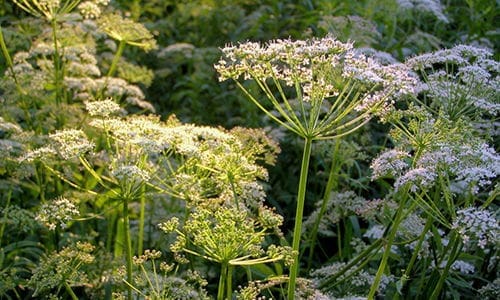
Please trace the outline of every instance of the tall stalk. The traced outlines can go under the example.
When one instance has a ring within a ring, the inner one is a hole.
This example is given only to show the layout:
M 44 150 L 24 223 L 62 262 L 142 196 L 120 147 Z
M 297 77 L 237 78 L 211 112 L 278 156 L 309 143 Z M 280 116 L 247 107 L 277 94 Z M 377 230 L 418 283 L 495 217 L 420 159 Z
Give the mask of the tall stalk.
M 143 251 L 144 236 L 145 214 L 146 199 L 145 194 L 145 185 L 143 184 L 140 189 L 141 192 L 139 198 L 140 198 L 140 202 L 139 223 L 138 236 L 137 249 L 137 255 L 141 255 Z
M 218 289 L 217 300 L 224 300 L 225 287 L 226 285 L 228 269 L 228 264 L 227 262 L 223 262 L 221 265 L 221 273 L 220 275 Z
M 61 58 L 59 54 L 59 48 L 57 40 L 57 20 L 55 19 L 51 19 L 52 36 L 54 47 L 53 61 L 54 65 L 54 76 L 55 94 L 55 98 L 57 107 L 58 109 L 61 103 L 61 74 L 60 72 L 62 67 Z
M 332 162 L 330 170 L 329 176 L 323 197 L 321 206 L 320 211 L 315 221 L 310 235 L 309 244 L 309 254 L 307 266 L 308 271 L 311 268 L 317 236 L 319 225 L 323 216 L 326 212 L 329 197 L 332 191 L 338 186 L 337 177 L 337 169 L 338 165 L 337 156 L 340 146 L 340 139 L 336 139 L 335 146 L 332 156 Z
M 370 300 L 374 299 L 375 294 L 377 291 L 386 267 L 387 265 L 388 259 L 391 252 L 391 248 L 394 242 L 398 228 L 404 218 L 404 208 L 407 198 L 406 192 L 403 192 L 403 197 L 400 203 L 393 222 L 390 229 L 385 245 L 385 250 L 374 280 L 371 286 L 367 299 Z
M 129 200 L 126 195 L 123 199 L 123 208 L 124 230 L 124 239 L 126 255 L 127 282 L 129 283 L 127 286 L 127 299 L 132 300 L 132 288 L 133 284 L 132 269 L 132 251 L 130 235 L 129 221 L 128 206 Z
M 306 137 L 304 147 L 301 168 L 297 198 L 297 205 L 295 218 L 295 222 L 293 234 L 293 239 L 292 248 L 295 253 L 294 256 L 294 261 L 291 266 L 290 273 L 288 289 L 288 299 L 294 299 L 296 280 L 299 270 L 299 249 L 302 230 L 302 223 L 305 200 L 306 187 L 308 174 L 308 169 L 310 160 L 312 144 L 312 137 Z
M 0 25 L 0 47 L 2 51 L 2 53 L 6 61 L 8 69 L 10 70 L 13 79 L 16 86 L 17 91 L 21 94 L 21 89 L 16 75 L 13 68 L 13 64 L 12 59 L 8 50 L 5 40 L 3 36 L 3 31 Z
M 5 228 L 5 226 L 7 223 L 7 212 L 10 206 L 11 198 L 12 194 L 12 190 L 11 187 L 7 193 L 7 197 L 6 204 L 4 208 L 4 214 L 0 227 L 0 248 L 2 245 L 2 241 Z

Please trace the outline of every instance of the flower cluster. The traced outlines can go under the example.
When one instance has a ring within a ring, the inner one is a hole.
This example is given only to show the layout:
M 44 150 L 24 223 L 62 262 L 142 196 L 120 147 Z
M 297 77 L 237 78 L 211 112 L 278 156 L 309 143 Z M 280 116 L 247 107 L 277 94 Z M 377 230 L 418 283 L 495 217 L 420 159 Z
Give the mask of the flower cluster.
M 88 77 L 84 78 L 78 77 L 71 77 L 69 76 L 65 78 L 64 82 L 66 86 L 70 91 L 74 92 L 77 99 L 85 100 L 92 99 L 99 95 L 102 97 L 115 99 L 118 101 L 122 101 L 127 104 L 141 108 L 149 111 L 154 112 L 155 110 L 151 103 L 145 100 L 145 96 L 141 89 L 137 86 L 129 83 L 123 79 L 114 77 L 103 77 L 95 79 Z
M 404 11 L 410 10 L 423 13 L 432 15 L 437 18 L 440 22 L 448 23 L 449 21 L 447 17 L 444 13 L 444 8 L 440 0 L 397 0 L 397 5 L 398 3 L 400 9 Z
M 108 5 L 110 0 L 88 0 L 90 1 L 85 1 L 80 3 L 78 6 L 80 13 L 85 19 L 94 19 L 100 16 L 102 11 L 102 7 L 104 7 Z
M 500 112 L 500 104 L 498 103 L 500 82 L 498 75 L 500 68 L 500 63 L 493 59 L 493 52 L 489 49 L 466 45 L 458 45 L 452 48 L 424 54 L 408 59 L 406 64 L 423 75 L 424 81 L 418 86 L 417 91 L 425 95 L 433 100 L 432 108 L 437 107 L 448 115 L 452 120 L 464 116 L 474 119 L 480 117 L 475 111 L 495 116 Z
M 27 233 L 34 229 L 37 223 L 32 221 L 35 219 L 35 215 L 30 211 L 26 209 L 23 209 L 15 205 L 0 209 L 2 216 L 0 223 L 6 224 L 8 228 L 13 228 L 18 232 Z
M 457 230 L 466 246 L 476 245 L 483 249 L 489 244 L 498 245 L 499 241 L 500 227 L 498 221 L 490 211 L 474 207 L 470 207 L 458 211 L 455 220 L 453 221 L 452 228 Z
M 55 230 L 57 226 L 64 228 L 67 226 L 67 222 L 72 220 L 80 214 L 78 209 L 74 202 L 69 200 L 64 197 L 59 197 L 42 205 L 35 219 L 36 220 L 44 224 L 50 230 Z
M 214 200 L 218 196 L 220 201 L 233 202 L 236 196 L 246 203 L 253 203 L 258 206 L 265 194 L 257 182 L 258 179 L 267 179 L 267 170 L 258 163 L 262 161 L 270 164 L 274 163 L 274 157 L 279 151 L 277 145 L 260 131 L 255 129 L 249 130 L 238 128 L 228 131 L 206 126 L 195 126 L 191 124 L 183 124 L 173 117 L 166 122 L 161 122 L 157 116 L 131 116 L 126 118 L 117 117 L 91 120 L 91 125 L 106 131 L 120 148 L 124 147 L 138 156 L 146 156 L 152 162 L 160 166 L 158 173 L 154 177 L 160 181 L 160 185 L 173 192 L 180 198 L 196 203 L 201 202 L 208 198 Z M 172 162 L 177 158 L 182 158 L 183 168 L 175 168 L 176 163 Z
M 110 98 L 106 98 L 105 100 L 95 101 L 89 101 L 85 102 L 85 106 L 87 111 L 88 111 L 90 116 L 107 118 L 108 117 L 116 114 L 122 110 L 118 103 L 117 103 Z
M 256 81 L 280 117 L 266 110 L 265 106 L 245 89 L 247 96 L 277 122 L 301 136 L 311 136 L 318 139 L 345 134 L 358 128 L 375 113 L 383 114 L 390 108 L 395 98 L 413 91 L 416 81 L 405 65 L 401 64 L 382 65 L 375 60 L 353 49 L 352 44 L 339 42 L 330 36 L 321 39 L 301 40 L 273 40 L 264 45 L 252 42 L 243 43 L 236 46 L 231 45 L 222 49 L 223 56 L 214 67 L 220 75 L 219 80 L 233 79 L 244 89 L 238 80 L 252 79 Z M 298 109 L 294 109 L 285 92 L 286 87 L 292 88 L 298 101 Z M 268 81 L 273 82 L 280 95 L 280 100 L 274 96 Z M 352 118 L 346 117 L 353 111 L 359 112 L 360 116 Z
M 109 14 L 103 15 L 98 19 L 99 28 L 114 39 L 135 46 L 139 47 L 147 51 L 155 49 L 157 47 L 156 42 L 153 36 L 143 24 L 135 22 L 133 20 L 124 18 L 117 14 Z
M 110 174 L 120 182 L 125 183 L 125 182 L 134 186 L 143 182 L 147 182 L 150 178 L 150 175 L 148 171 L 141 168 L 135 165 L 119 165 L 113 167 Z
M 355 271 L 349 270 L 338 277 L 337 281 L 341 282 L 333 288 L 329 289 L 327 295 L 329 298 L 338 299 L 337 297 L 341 297 L 341 299 L 366 299 L 353 295 L 362 295 L 365 290 L 371 285 L 375 277 L 375 276 L 364 270 L 359 270 Z M 314 283 L 319 286 L 325 279 L 337 274 L 342 270 L 346 263 L 342 262 L 336 262 L 310 272 Z M 386 276 L 384 275 L 378 291 L 382 294 L 390 282 L 394 280 L 394 275 Z M 350 280 L 344 280 L 347 276 Z
M 434 118 L 420 107 L 411 107 L 402 114 L 409 118 L 408 125 L 403 129 L 398 127 L 390 133 L 398 147 L 386 150 L 373 160 L 371 165 L 372 171 L 372 180 L 385 176 L 389 176 L 396 179 L 395 185 L 396 189 L 409 184 L 410 190 L 414 192 L 421 188 L 428 188 L 434 185 L 438 177 L 450 178 L 455 193 L 468 192 L 476 193 L 481 189 L 491 184 L 493 179 L 499 175 L 500 165 L 500 157 L 495 150 L 481 139 L 470 134 L 471 129 L 462 122 L 451 122 L 447 119 L 442 117 Z M 408 151 L 414 152 L 411 156 Z
M 52 146 L 55 151 L 59 154 L 62 159 L 66 160 L 77 157 L 93 150 L 95 146 L 93 142 L 89 141 L 86 135 L 82 130 L 72 129 L 64 129 L 66 130 L 61 130 L 49 135 L 49 137 L 54 143 Z
M 407 152 L 395 149 L 390 149 L 379 154 L 372 162 L 370 166 L 372 170 L 372 179 L 375 179 L 386 176 L 393 176 L 397 177 L 401 175 L 403 171 L 409 167 L 408 161 L 404 160 L 411 156 Z
M 315 222 L 319 222 L 318 233 L 324 236 L 335 236 L 336 232 L 332 227 L 336 225 L 340 220 L 353 214 L 363 208 L 367 202 L 364 198 L 357 195 L 352 191 L 341 192 L 343 193 L 332 192 L 326 205 L 326 213 L 322 215 L 320 220 L 318 220 L 320 214 L 322 202 L 316 202 L 316 208 L 304 222 L 303 231 L 309 231 Z
M 263 220 L 268 223 L 262 224 L 258 221 L 253 219 L 247 211 L 223 205 L 214 211 L 209 209 L 201 208 L 195 210 L 190 216 L 182 228 L 178 228 L 178 220 L 175 218 L 160 225 L 161 229 L 168 233 L 174 231 L 178 233 L 176 241 L 171 245 L 170 250 L 175 253 L 180 253 L 184 252 L 193 254 L 215 262 L 237 265 L 246 265 L 271 261 L 284 260 L 288 262 L 293 262 L 293 257 L 289 248 L 272 245 L 265 252 L 262 245 L 270 225 L 276 228 L 282 223 L 282 218 L 274 218 L 269 222 L 272 211 L 268 209 Z
M 15 4 L 33 16 L 40 17 L 44 18 L 49 21 L 56 20 L 61 16 L 65 14 L 70 13 L 78 4 L 81 0 L 69 0 L 62 4 L 60 0 L 13 0 Z
M 87 273 L 81 270 L 85 265 L 89 265 L 95 261 L 95 257 L 93 254 L 95 247 L 89 243 L 83 242 L 79 242 L 63 248 L 62 251 L 50 253 L 50 255 L 41 259 L 27 285 L 34 289 L 33 298 L 57 288 L 59 289 L 66 286 L 83 286 L 89 282 Z

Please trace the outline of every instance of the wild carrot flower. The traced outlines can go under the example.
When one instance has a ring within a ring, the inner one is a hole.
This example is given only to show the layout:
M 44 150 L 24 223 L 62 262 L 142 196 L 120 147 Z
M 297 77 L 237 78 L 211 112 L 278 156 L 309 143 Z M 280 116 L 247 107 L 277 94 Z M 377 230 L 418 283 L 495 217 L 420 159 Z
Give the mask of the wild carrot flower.
M 494 215 L 488 210 L 473 207 L 469 207 L 458 211 L 455 220 L 453 221 L 452 228 L 456 230 L 460 235 L 465 245 L 469 247 L 474 244 L 483 249 L 490 244 L 497 245 L 499 241 L 500 227 L 498 221 Z
M 330 36 L 321 39 L 301 40 L 279 40 L 271 41 L 264 45 L 252 42 L 243 43 L 236 46 L 230 45 L 222 49 L 223 56 L 215 66 L 220 76 L 219 80 L 233 79 L 253 103 L 274 121 L 305 139 L 304 149 L 298 190 L 293 242 L 294 252 L 299 250 L 308 168 L 313 140 L 329 139 L 346 135 L 358 129 L 376 115 L 384 116 L 391 108 L 395 98 L 413 91 L 416 81 L 406 66 L 401 64 L 389 65 L 382 65 L 373 59 L 353 50 L 352 44 L 339 42 Z M 288 289 L 288 297 L 294 299 L 296 278 L 298 271 L 298 257 L 291 268 Z M 240 80 L 253 79 L 265 96 L 261 99 L 246 89 Z
M 379 154 L 378 157 L 373 160 L 370 166 L 372 170 L 372 180 L 385 176 L 397 176 L 401 175 L 403 171 L 409 167 L 408 161 L 404 160 L 411 156 L 407 152 L 395 149 L 390 149 Z
M 102 11 L 102 7 L 106 6 L 109 4 L 109 0 L 88 0 L 90 1 L 86 1 L 79 3 L 78 8 L 82 16 L 86 19 L 94 19 L 100 16 Z
M 410 58 L 405 64 L 421 74 L 423 80 L 416 90 L 433 101 L 429 103 L 430 108 L 445 113 L 452 121 L 465 117 L 469 118 L 473 121 L 479 121 L 491 123 L 491 119 L 482 120 L 483 114 L 495 116 L 500 112 L 500 106 L 498 102 L 500 81 L 498 75 L 500 68 L 500 63 L 495 61 L 491 50 L 468 45 L 458 45 L 450 49 L 444 49 Z
M 261 246 L 267 233 L 256 228 L 257 223 L 251 219 L 247 212 L 228 207 L 222 207 L 213 212 L 206 209 L 197 209 L 186 222 L 182 229 L 176 229 L 178 222 L 177 218 L 162 224 L 160 228 L 167 231 L 174 230 L 179 234 L 177 242 L 172 245 L 171 250 L 175 252 L 180 252 L 185 251 L 219 263 L 243 264 L 247 258 L 250 259 L 265 256 L 265 252 Z M 279 226 L 279 223 L 272 226 Z
M 71 289 L 70 286 L 80 286 L 89 284 L 88 272 L 81 270 L 85 265 L 89 265 L 95 261 L 95 257 L 93 253 L 95 247 L 89 243 L 85 242 L 78 242 L 63 248 L 60 252 L 52 252 L 47 256 L 42 258 L 35 268 L 31 277 L 27 284 L 34 290 L 33 296 L 38 297 L 44 295 L 48 295 L 55 290 L 59 290 L 62 288 Z
M 85 106 L 90 115 L 93 116 L 106 118 L 119 112 L 122 110 L 118 103 L 117 103 L 110 98 L 106 98 L 105 100 L 95 101 L 89 101 L 85 102 Z
M 75 217 L 79 215 L 79 211 L 74 203 L 68 199 L 64 197 L 59 197 L 42 205 L 38 213 L 35 218 L 35 220 L 39 221 L 43 224 L 50 230 L 55 230 L 57 226 L 64 228 L 67 226 L 67 222 L 71 221 Z
M 61 130 L 49 135 L 49 137 L 54 143 L 53 148 L 62 158 L 66 160 L 77 157 L 93 150 L 95 146 L 93 142 L 89 141 L 86 135 L 82 130 L 70 129 L 64 129 L 66 130 Z

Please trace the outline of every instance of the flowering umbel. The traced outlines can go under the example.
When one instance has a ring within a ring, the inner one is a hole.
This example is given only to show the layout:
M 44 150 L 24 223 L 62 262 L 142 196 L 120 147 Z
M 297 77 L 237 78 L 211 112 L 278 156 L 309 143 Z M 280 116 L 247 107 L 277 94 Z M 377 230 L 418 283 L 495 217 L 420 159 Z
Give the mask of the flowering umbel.
M 233 79 L 252 101 L 272 119 L 300 136 L 316 139 L 332 138 L 350 133 L 363 125 L 375 114 L 379 114 L 390 108 L 395 96 L 411 93 L 416 82 L 406 67 L 400 64 L 382 65 L 375 60 L 360 53 L 354 49 L 351 43 L 342 43 L 330 37 L 303 41 L 281 40 L 270 41 L 266 45 L 250 42 L 240 44 L 236 46 L 231 45 L 222 49 L 223 56 L 215 67 L 220 75 L 220 80 Z M 279 116 L 268 110 L 267 101 L 259 100 L 239 83 L 240 79 L 254 79 Z M 288 96 L 288 90 L 294 90 L 293 99 Z

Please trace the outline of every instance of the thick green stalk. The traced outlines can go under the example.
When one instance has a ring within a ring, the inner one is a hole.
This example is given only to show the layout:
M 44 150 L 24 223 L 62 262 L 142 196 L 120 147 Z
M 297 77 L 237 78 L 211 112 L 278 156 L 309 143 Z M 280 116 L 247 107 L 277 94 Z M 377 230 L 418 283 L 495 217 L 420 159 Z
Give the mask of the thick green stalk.
M 221 265 L 221 273 L 220 275 L 218 289 L 217 300 L 224 300 L 224 295 L 225 289 L 224 289 L 226 281 L 227 271 L 228 267 L 228 263 L 227 262 L 223 262 Z
M 233 266 L 230 264 L 229 263 L 227 269 L 226 288 L 226 299 L 232 300 L 232 278 Z
M 71 299 L 76 300 L 78 300 L 78 298 L 68 283 L 65 280 L 64 284 L 66 291 L 70 294 L 71 298 Z
M 330 170 L 329 176 L 323 197 L 321 206 L 320 211 L 314 224 L 311 233 L 309 243 L 309 254 L 307 266 L 308 271 L 311 268 L 317 236 L 317 234 L 321 220 L 326 211 L 328 200 L 333 189 L 337 187 L 337 160 L 337 156 L 339 149 L 340 143 L 340 139 L 335 140 L 335 146 L 334 151 L 332 155 L 332 162 Z
M 124 230 L 124 239 L 126 254 L 127 281 L 129 284 L 127 287 L 127 299 L 132 300 L 132 290 L 131 286 L 133 286 L 132 267 L 132 251 L 130 235 L 129 221 L 128 208 L 128 198 L 123 196 L 123 208 Z
M 403 198 L 399 205 L 394 221 L 391 226 L 390 232 L 386 242 L 385 250 L 373 283 L 368 294 L 367 299 L 370 300 L 374 299 L 375 293 L 376 293 L 382 278 L 384 272 L 387 265 L 388 259 L 391 252 L 391 246 L 392 246 L 399 226 L 403 219 L 404 206 L 406 201 L 407 196 L 403 194 Z
M 110 67 L 108 71 L 107 76 L 110 77 L 114 76 L 119 60 L 120 60 L 124 50 L 126 43 L 126 42 L 122 40 L 120 42 L 116 52 L 114 56 Z
M 297 204 L 295 220 L 295 224 L 293 234 L 293 240 L 292 249 L 297 252 L 294 256 L 294 262 L 291 267 L 288 288 L 288 299 L 294 299 L 295 287 L 296 283 L 296 279 L 299 272 L 299 250 L 302 228 L 303 211 L 304 209 L 307 179 L 308 173 L 309 163 L 311 154 L 312 142 L 312 137 L 305 137 L 305 143 L 303 153 L 299 183 L 298 193 L 297 198 Z

